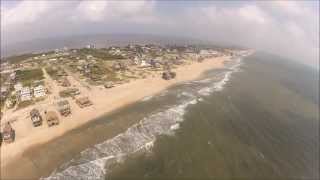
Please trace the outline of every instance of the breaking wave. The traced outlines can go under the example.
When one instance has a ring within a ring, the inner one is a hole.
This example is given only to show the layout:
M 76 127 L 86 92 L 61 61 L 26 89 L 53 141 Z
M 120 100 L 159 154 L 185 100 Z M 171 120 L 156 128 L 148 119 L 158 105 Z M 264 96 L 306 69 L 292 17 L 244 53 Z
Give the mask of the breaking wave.
M 241 64 L 242 60 L 241 58 L 237 58 L 236 61 L 237 62 L 228 69 L 231 69 L 226 72 L 225 73 L 222 79 L 222 80 L 219 81 L 212 84 L 214 85 L 210 86 L 200 89 L 198 92 L 200 95 L 207 96 L 211 94 L 211 93 L 215 91 L 219 91 L 223 90 L 224 87 L 227 82 L 229 81 L 232 74 L 232 73 L 237 72 L 240 70 L 239 68 Z
M 242 60 L 239 58 L 234 65 L 232 65 L 228 71 L 224 72 L 224 77 L 220 80 L 212 83 L 207 79 L 200 81 L 201 83 L 208 82 L 207 87 L 199 89 L 195 91 L 185 91 L 177 94 L 177 97 L 182 96 L 187 99 L 178 105 L 174 105 L 162 111 L 154 113 L 144 118 L 138 123 L 127 129 L 125 132 L 118 135 L 113 138 L 96 145 L 81 152 L 80 157 L 72 160 L 59 167 L 59 170 L 54 171 L 50 176 L 42 179 L 46 179 L 50 180 L 61 179 L 103 179 L 108 172 L 110 172 L 113 164 L 123 162 L 127 156 L 137 152 L 151 152 L 152 148 L 157 136 L 162 135 L 173 135 L 176 130 L 180 128 L 180 123 L 184 120 L 183 117 L 188 106 L 203 101 L 202 96 L 206 96 L 215 91 L 221 91 L 226 83 L 228 82 L 232 73 L 238 70 Z M 163 96 L 169 91 L 165 91 L 159 96 Z M 146 101 L 152 98 L 152 96 L 144 99 Z

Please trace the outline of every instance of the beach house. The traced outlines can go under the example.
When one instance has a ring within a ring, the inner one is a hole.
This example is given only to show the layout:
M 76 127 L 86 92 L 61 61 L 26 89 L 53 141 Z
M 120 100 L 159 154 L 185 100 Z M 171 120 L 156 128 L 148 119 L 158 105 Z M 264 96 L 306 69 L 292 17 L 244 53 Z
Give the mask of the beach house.
M 30 111 L 30 115 L 33 126 L 36 127 L 42 125 L 42 118 L 40 114 L 39 110 L 35 109 L 33 109 Z
M 23 87 L 21 83 L 19 82 L 18 84 L 17 82 L 14 86 L 15 91 L 18 92 L 16 91 L 21 91 Z
M 37 98 L 44 97 L 46 95 L 46 91 L 43 85 L 38 85 L 40 86 L 36 86 L 33 91 L 34 91 L 34 97 Z
M 45 113 L 45 117 L 48 125 L 50 127 L 54 125 L 58 125 L 59 123 L 59 119 L 57 113 L 54 111 L 49 111 Z
M 5 127 L 4 127 L 2 135 L 3 135 L 3 141 L 6 143 L 12 143 L 14 141 L 15 137 L 15 132 L 10 123 L 8 121 L 5 125 Z
M 71 110 L 70 105 L 68 100 L 62 100 L 58 102 L 57 103 L 57 108 L 61 115 L 65 116 L 69 116 L 67 115 L 71 114 Z
M 88 97 L 79 97 L 81 98 L 77 98 L 76 101 L 76 102 L 79 106 L 79 107 L 83 108 L 89 106 L 93 105 L 92 104 L 92 103 L 89 99 Z
M 23 87 L 20 92 L 20 101 L 28 101 L 32 99 L 31 92 L 29 87 Z

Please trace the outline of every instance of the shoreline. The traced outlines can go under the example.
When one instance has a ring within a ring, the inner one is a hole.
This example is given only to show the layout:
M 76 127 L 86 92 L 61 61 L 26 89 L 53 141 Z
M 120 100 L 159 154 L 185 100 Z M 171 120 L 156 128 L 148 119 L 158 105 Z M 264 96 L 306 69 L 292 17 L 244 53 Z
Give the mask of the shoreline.
M 33 132 L 29 132 L 27 127 L 25 134 L 21 136 L 21 134 L 13 144 L 6 144 L 1 147 L 1 171 L 3 172 L 14 167 L 12 166 L 24 158 L 24 153 L 31 149 L 35 149 L 45 143 L 49 143 L 73 130 L 80 128 L 85 125 L 96 120 L 100 117 L 111 114 L 120 109 L 135 103 L 146 97 L 154 95 L 170 87 L 180 83 L 193 80 L 197 78 L 207 71 L 213 69 L 223 68 L 226 61 L 231 59 L 229 56 L 225 57 L 210 58 L 201 63 L 193 62 L 192 64 L 179 67 L 173 71 L 178 72 L 175 79 L 168 81 L 162 80 L 160 76 L 136 80 L 110 89 L 104 89 L 104 90 L 96 88 L 90 90 L 89 97 L 94 105 L 87 108 L 81 109 L 72 101 L 70 101 L 72 111 L 72 115 L 62 119 L 60 124 L 55 127 L 48 128 L 44 126 L 36 129 L 32 129 Z M 19 122 L 20 127 L 25 123 L 31 124 L 28 120 L 28 122 Z M 12 125 L 16 129 L 15 124 Z M 102 97 L 109 97 L 107 98 L 100 98 Z

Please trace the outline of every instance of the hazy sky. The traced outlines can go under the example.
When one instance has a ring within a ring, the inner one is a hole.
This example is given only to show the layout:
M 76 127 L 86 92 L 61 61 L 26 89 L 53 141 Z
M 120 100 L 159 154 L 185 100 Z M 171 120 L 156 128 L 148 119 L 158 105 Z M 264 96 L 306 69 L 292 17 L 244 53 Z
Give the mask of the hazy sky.
M 11 1 L 1 0 L 1 28 L 2 42 L 10 43 L 48 37 L 79 34 L 114 33 L 141 33 L 177 36 L 185 36 L 217 42 L 223 42 L 247 46 L 272 52 L 296 59 L 306 64 L 318 66 L 319 56 L 319 1 L 235 1 L 230 2 L 208 1 L 156 1 L 132 0 L 119 2 L 98 0 L 86 1 L 73 1 L 69 0 L 61 1 L 42 1 L 38 0 L 30 1 Z

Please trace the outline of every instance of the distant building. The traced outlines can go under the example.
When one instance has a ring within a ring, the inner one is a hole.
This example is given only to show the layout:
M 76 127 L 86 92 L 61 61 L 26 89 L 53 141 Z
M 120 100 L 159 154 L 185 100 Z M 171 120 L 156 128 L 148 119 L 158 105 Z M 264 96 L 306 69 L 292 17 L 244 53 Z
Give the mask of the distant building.
M 86 59 L 92 59 L 94 57 L 92 55 L 88 55 L 87 54 Z
M 16 78 L 16 72 L 14 72 L 9 75 L 11 81 L 14 81 Z
M 39 97 L 43 97 L 47 94 L 46 93 L 45 89 L 43 85 L 38 85 L 40 86 L 36 86 L 33 91 L 34 91 L 34 97 L 39 98 Z
M 6 97 L 8 93 L 8 88 L 5 86 L 1 86 L 1 92 L 0 93 L 1 97 Z
M 30 88 L 29 87 L 25 87 L 21 89 L 20 96 L 20 101 L 28 101 L 32 99 L 31 94 Z
M 16 91 L 21 91 L 23 87 L 21 83 L 20 82 L 14 85 L 14 87 L 15 91 L 18 92 Z
M 140 64 L 140 67 L 145 67 L 149 65 L 145 62 L 147 61 L 142 60 Z
M 94 49 L 95 47 L 95 45 L 91 44 L 90 44 L 85 47 L 89 49 Z

